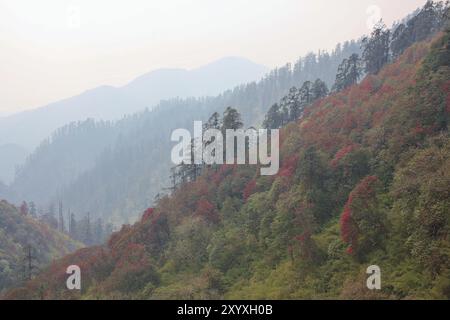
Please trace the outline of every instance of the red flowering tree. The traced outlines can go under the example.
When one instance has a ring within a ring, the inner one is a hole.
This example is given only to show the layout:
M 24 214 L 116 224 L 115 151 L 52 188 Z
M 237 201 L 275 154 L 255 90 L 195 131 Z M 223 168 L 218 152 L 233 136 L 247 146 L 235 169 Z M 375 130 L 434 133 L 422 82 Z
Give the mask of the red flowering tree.
M 254 179 L 252 179 L 246 186 L 243 191 L 243 197 L 244 201 L 247 201 L 250 196 L 255 192 L 256 188 L 256 180 Z
M 378 198 L 378 194 L 380 187 L 380 183 L 377 177 L 373 176 L 368 176 L 359 183 L 351 193 L 345 206 L 340 221 L 341 232 L 342 240 L 349 245 L 347 251 L 350 254 L 354 254 L 361 255 L 377 247 L 382 243 L 384 231 L 385 219 L 383 211 L 380 207 L 380 202 Z
M 333 159 L 330 164 L 334 169 L 339 164 L 340 160 L 353 151 L 356 147 L 356 145 L 353 144 L 345 146 L 338 151 L 335 155 Z
M 206 199 L 205 200 L 204 198 L 199 200 L 197 204 L 197 208 L 194 215 L 200 217 L 201 217 L 210 222 L 218 222 L 219 218 L 216 208 L 213 204 Z
M 152 217 L 154 212 L 154 208 L 148 208 L 144 213 L 142 217 L 142 222 L 144 222 L 148 220 Z
M 116 262 L 114 269 L 101 287 L 106 292 L 110 292 L 117 291 L 125 293 L 134 292 L 142 289 L 150 283 L 155 284 L 159 282 L 158 276 L 151 262 L 150 256 L 148 254 L 144 245 L 135 243 L 130 243 Z
M 299 159 L 299 155 L 294 155 L 287 158 L 287 159 L 282 162 L 282 165 L 278 173 L 278 176 L 284 177 L 288 177 L 288 178 L 293 176 L 296 170 Z

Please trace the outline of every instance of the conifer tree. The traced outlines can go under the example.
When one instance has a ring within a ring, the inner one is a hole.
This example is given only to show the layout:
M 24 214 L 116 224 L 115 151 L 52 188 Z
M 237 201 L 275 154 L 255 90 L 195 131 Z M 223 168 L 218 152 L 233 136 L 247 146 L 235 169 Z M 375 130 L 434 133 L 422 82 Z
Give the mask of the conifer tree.
M 65 227 L 63 212 L 63 206 L 61 200 L 59 203 L 59 216 L 58 229 L 61 233 L 65 233 L 66 232 Z
M 323 98 L 327 96 L 329 92 L 328 88 L 325 82 L 320 79 L 316 79 L 314 83 L 313 84 L 312 91 L 313 101 L 315 101 Z
M 264 128 L 269 129 L 277 129 L 281 127 L 282 123 L 282 118 L 279 104 L 276 103 L 272 105 L 272 106 L 268 111 L 265 118 L 263 125 Z
M 362 69 L 361 60 L 357 54 L 352 54 L 348 59 L 344 59 L 343 62 L 339 65 L 334 86 L 333 87 L 333 91 L 338 92 L 344 90 L 349 87 L 353 85 L 357 84 L 362 74 Z
M 389 62 L 390 34 L 390 30 L 386 28 L 386 26 L 381 19 L 375 26 L 374 29 L 369 37 L 365 37 L 362 42 L 363 44 L 363 52 L 362 56 L 365 64 L 365 71 L 369 74 L 377 74 L 385 64 Z

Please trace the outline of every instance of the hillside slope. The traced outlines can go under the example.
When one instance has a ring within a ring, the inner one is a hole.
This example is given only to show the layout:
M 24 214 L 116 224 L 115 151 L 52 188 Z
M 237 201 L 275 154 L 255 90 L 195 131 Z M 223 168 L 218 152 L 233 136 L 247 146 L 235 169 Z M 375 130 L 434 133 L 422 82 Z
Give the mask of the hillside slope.
M 25 216 L 15 207 L 4 201 L 0 201 L 0 292 L 13 285 L 17 285 L 29 277 L 34 275 L 44 268 L 53 260 L 68 254 L 80 248 L 80 244 L 29 216 Z
M 331 53 L 310 54 L 298 60 L 293 68 L 289 65 L 272 71 L 260 81 L 238 86 L 215 97 L 196 99 L 174 99 L 163 101 L 155 108 L 134 114 L 116 122 L 110 123 L 88 121 L 63 127 L 56 132 L 36 150 L 20 169 L 15 180 L 11 185 L 9 192 L 15 195 L 7 200 L 18 203 L 24 200 L 34 202 L 39 206 L 48 207 L 51 201 L 56 203 L 62 200 L 65 206 L 71 208 L 78 216 L 90 211 L 93 215 L 118 224 L 128 220 L 134 222 L 138 214 L 152 204 L 155 195 L 168 186 L 171 162 L 169 158 L 171 145 L 170 136 L 172 131 L 178 128 L 190 128 L 194 120 L 207 120 L 211 113 L 216 111 L 220 112 L 231 105 L 239 109 L 246 124 L 254 124 L 262 122 L 265 113 L 270 106 L 284 96 L 292 86 L 299 86 L 305 81 L 320 78 L 330 84 L 341 61 L 353 53 L 360 51 L 360 43 L 352 41 L 339 46 Z M 148 75 L 152 80 L 140 80 L 132 90 L 146 91 L 144 84 L 155 80 L 152 76 Z M 196 72 L 204 73 L 213 70 L 223 77 L 222 66 L 215 65 Z
M 415 44 L 393 63 L 385 66 L 379 74 L 366 77 L 361 83 L 314 103 L 306 112 L 302 119 L 283 128 L 281 135 L 281 167 L 277 176 L 260 177 L 258 168 L 250 166 L 225 166 L 208 170 L 194 182 L 185 185 L 171 196 L 161 199 L 156 207 L 147 210 L 139 222 L 114 234 L 106 246 L 83 249 L 58 261 L 24 287 L 9 292 L 6 298 L 89 298 L 192 299 L 223 298 L 265 298 L 274 299 L 329 298 L 359 299 L 374 298 L 425 298 L 450 299 L 450 244 L 448 236 L 450 224 L 450 137 L 448 131 L 450 115 L 450 30 L 431 43 L 427 42 Z M 78 264 L 82 270 L 82 292 L 64 290 L 65 268 L 70 264 Z M 382 273 L 382 290 L 372 292 L 365 287 L 366 267 L 378 264 Z

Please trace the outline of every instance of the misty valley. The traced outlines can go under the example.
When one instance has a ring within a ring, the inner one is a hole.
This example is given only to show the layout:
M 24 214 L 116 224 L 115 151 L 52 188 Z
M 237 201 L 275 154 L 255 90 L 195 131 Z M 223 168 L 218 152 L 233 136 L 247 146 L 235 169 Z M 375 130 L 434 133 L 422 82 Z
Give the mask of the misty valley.
M 0 130 L 0 300 L 180 300 L 170 309 L 173 315 L 212 318 L 221 315 L 266 316 L 280 312 L 274 301 L 319 300 L 449 300 L 450 296 L 450 2 L 425 0 L 403 7 L 379 0 L 373 7 L 359 0 L 337 6 L 334 2 L 315 1 L 244 3 L 189 4 L 172 0 L 164 4 L 142 3 L 142 8 L 118 3 L 97 12 L 100 0 L 70 11 L 71 24 L 61 29 L 62 18 L 49 16 L 61 4 L 44 13 L 37 7 L 33 16 L 16 3 L 0 3 L 0 18 L 12 31 L 0 35 L 6 49 L 1 63 L 10 82 L 0 102 Z M 15 91 L 33 79 L 36 89 L 20 94 Z M 43 106 L 18 111 L 25 100 Z M 232 52 L 246 53 L 263 65 L 239 56 L 228 56 Z M 53 94 L 42 89 L 49 83 L 55 84 Z M 199 300 L 222 301 L 216 305 L 203 303 Z M 254 303 L 226 302 L 255 299 Z M 26 65 L 30 79 L 21 74 Z M 277 68 L 269 61 L 284 61 Z M 51 78 L 58 75 L 58 86 Z M 291 63 L 284 59 L 298 57 Z

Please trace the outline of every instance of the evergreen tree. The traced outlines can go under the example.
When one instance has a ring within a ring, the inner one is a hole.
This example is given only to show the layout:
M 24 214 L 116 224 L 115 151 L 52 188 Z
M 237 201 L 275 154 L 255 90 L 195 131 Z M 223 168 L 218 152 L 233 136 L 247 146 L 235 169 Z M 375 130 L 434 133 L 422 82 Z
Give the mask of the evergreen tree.
M 402 23 L 395 28 L 392 35 L 392 40 L 390 46 L 392 54 L 392 55 L 394 59 L 401 55 L 404 51 L 407 48 L 412 44 L 411 39 L 410 31 L 406 26 L 406 25 Z
M 277 129 L 281 127 L 282 125 L 282 117 L 280 107 L 280 105 L 276 103 L 272 105 L 272 106 L 267 113 L 263 124 L 263 127 L 267 129 Z
M 290 122 L 296 121 L 302 117 L 305 107 L 317 100 L 326 97 L 328 94 L 328 89 L 326 83 L 319 79 L 316 79 L 314 83 L 308 81 L 304 82 L 301 88 L 292 87 L 287 95 L 282 98 L 279 104 L 274 104 L 267 113 L 263 125 L 265 129 L 277 129 Z
M 92 234 L 91 225 L 90 212 L 88 212 L 85 220 L 84 229 L 84 233 L 83 242 L 88 245 L 91 245 L 92 243 Z
M 405 23 L 401 23 L 393 30 L 392 39 L 390 46 L 393 58 L 396 58 L 415 42 L 422 41 L 426 39 L 445 27 L 448 20 L 448 15 L 449 6 L 447 1 L 446 5 L 442 2 L 427 1 L 423 8 L 419 11 L 420 12 Z
M 357 54 L 352 54 L 348 59 L 344 59 L 340 66 L 339 66 L 337 74 L 335 83 L 333 87 L 333 91 L 338 92 L 344 90 L 352 85 L 357 84 L 362 74 L 362 70 L 361 61 Z
M 22 261 L 23 269 L 23 279 L 27 281 L 32 279 L 33 275 L 38 271 L 37 260 L 35 253 L 35 250 L 31 245 L 30 243 L 23 248 L 24 252 Z
M 380 19 L 380 22 L 375 25 L 374 29 L 369 37 L 365 37 L 362 42 L 363 44 L 363 52 L 362 56 L 365 64 L 365 71 L 369 74 L 377 74 L 381 69 L 389 60 L 390 31 L 386 27 L 384 23 Z
M 69 213 L 70 217 L 69 230 L 69 234 L 71 238 L 76 239 L 78 240 L 77 223 L 74 213 L 70 213 L 70 210 Z
M 210 117 L 204 127 L 205 130 L 210 129 L 220 129 L 222 124 L 221 125 L 220 115 L 216 112 L 214 112 Z
M 35 203 L 31 201 L 29 204 L 29 209 L 30 207 L 29 211 L 30 215 L 35 218 L 37 217 L 37 211 Z
M 61 233 L 65 233 L 65 226 L 63 212 L 63 206 L 61 200 L 59 203 L 59 216 L 58 229 Z
M 289 121 L 294 121 L 298 119 L 299 119 L 303 112 L 303 106 L 300 100 L 300 92 L 296 87 L 292 87 L 294 88 L 291 88 L 287 96 L 287 101 L 289 113 Z
M 325 82 L 320 79 L 316 79 L 314 83 L 313 84 L 312 90 L 313 100 L 314 101 L 324 98 L 328 95 L 329 91 L 327 86 Z
M 302 107 L 303 108 L 313 102 L 313 96 L 312 83 L 309 81 L 305 81 L 302 86 L 299 90 L 299 94 Z
M 55 217 L 55 208 L 53 203 L 50 205 L 47 213 L 42 215 L 41 218 L 42 221 L 48 225 L 55 229 L 58 229 L 58 221 Z
M 102 244 L 105 238 L 103 223 L 102 219 L 100 218 L 98 218 L 95 223 L 94 231 L 95 229 L 94 238 L 94 243 L 96 244 Z
M 207 122 L 204 126 L 204 131 L 208 130 L 209 129 L 213 129 L 220 130 L 222 126 L 222 121 L 221 123 L 220 115 L 216 112 L 214 112 L 210 117 Z M 209 145 L 215 141 L 215 137 L 211 137 L 209 140 L 205 140 L 203 141 L 203 145 L 204 147 Z M 215 156 L 216 149 L 215 151 L 214 149 L 213 155 Z
M 235 130 L 243 128 L 243 124 L 240 113 L 235 109 L 231 107 L 228 107 L 224 112 L 223 116 L 222 131 L 224 131 L 227 129 L 233 129 Z

